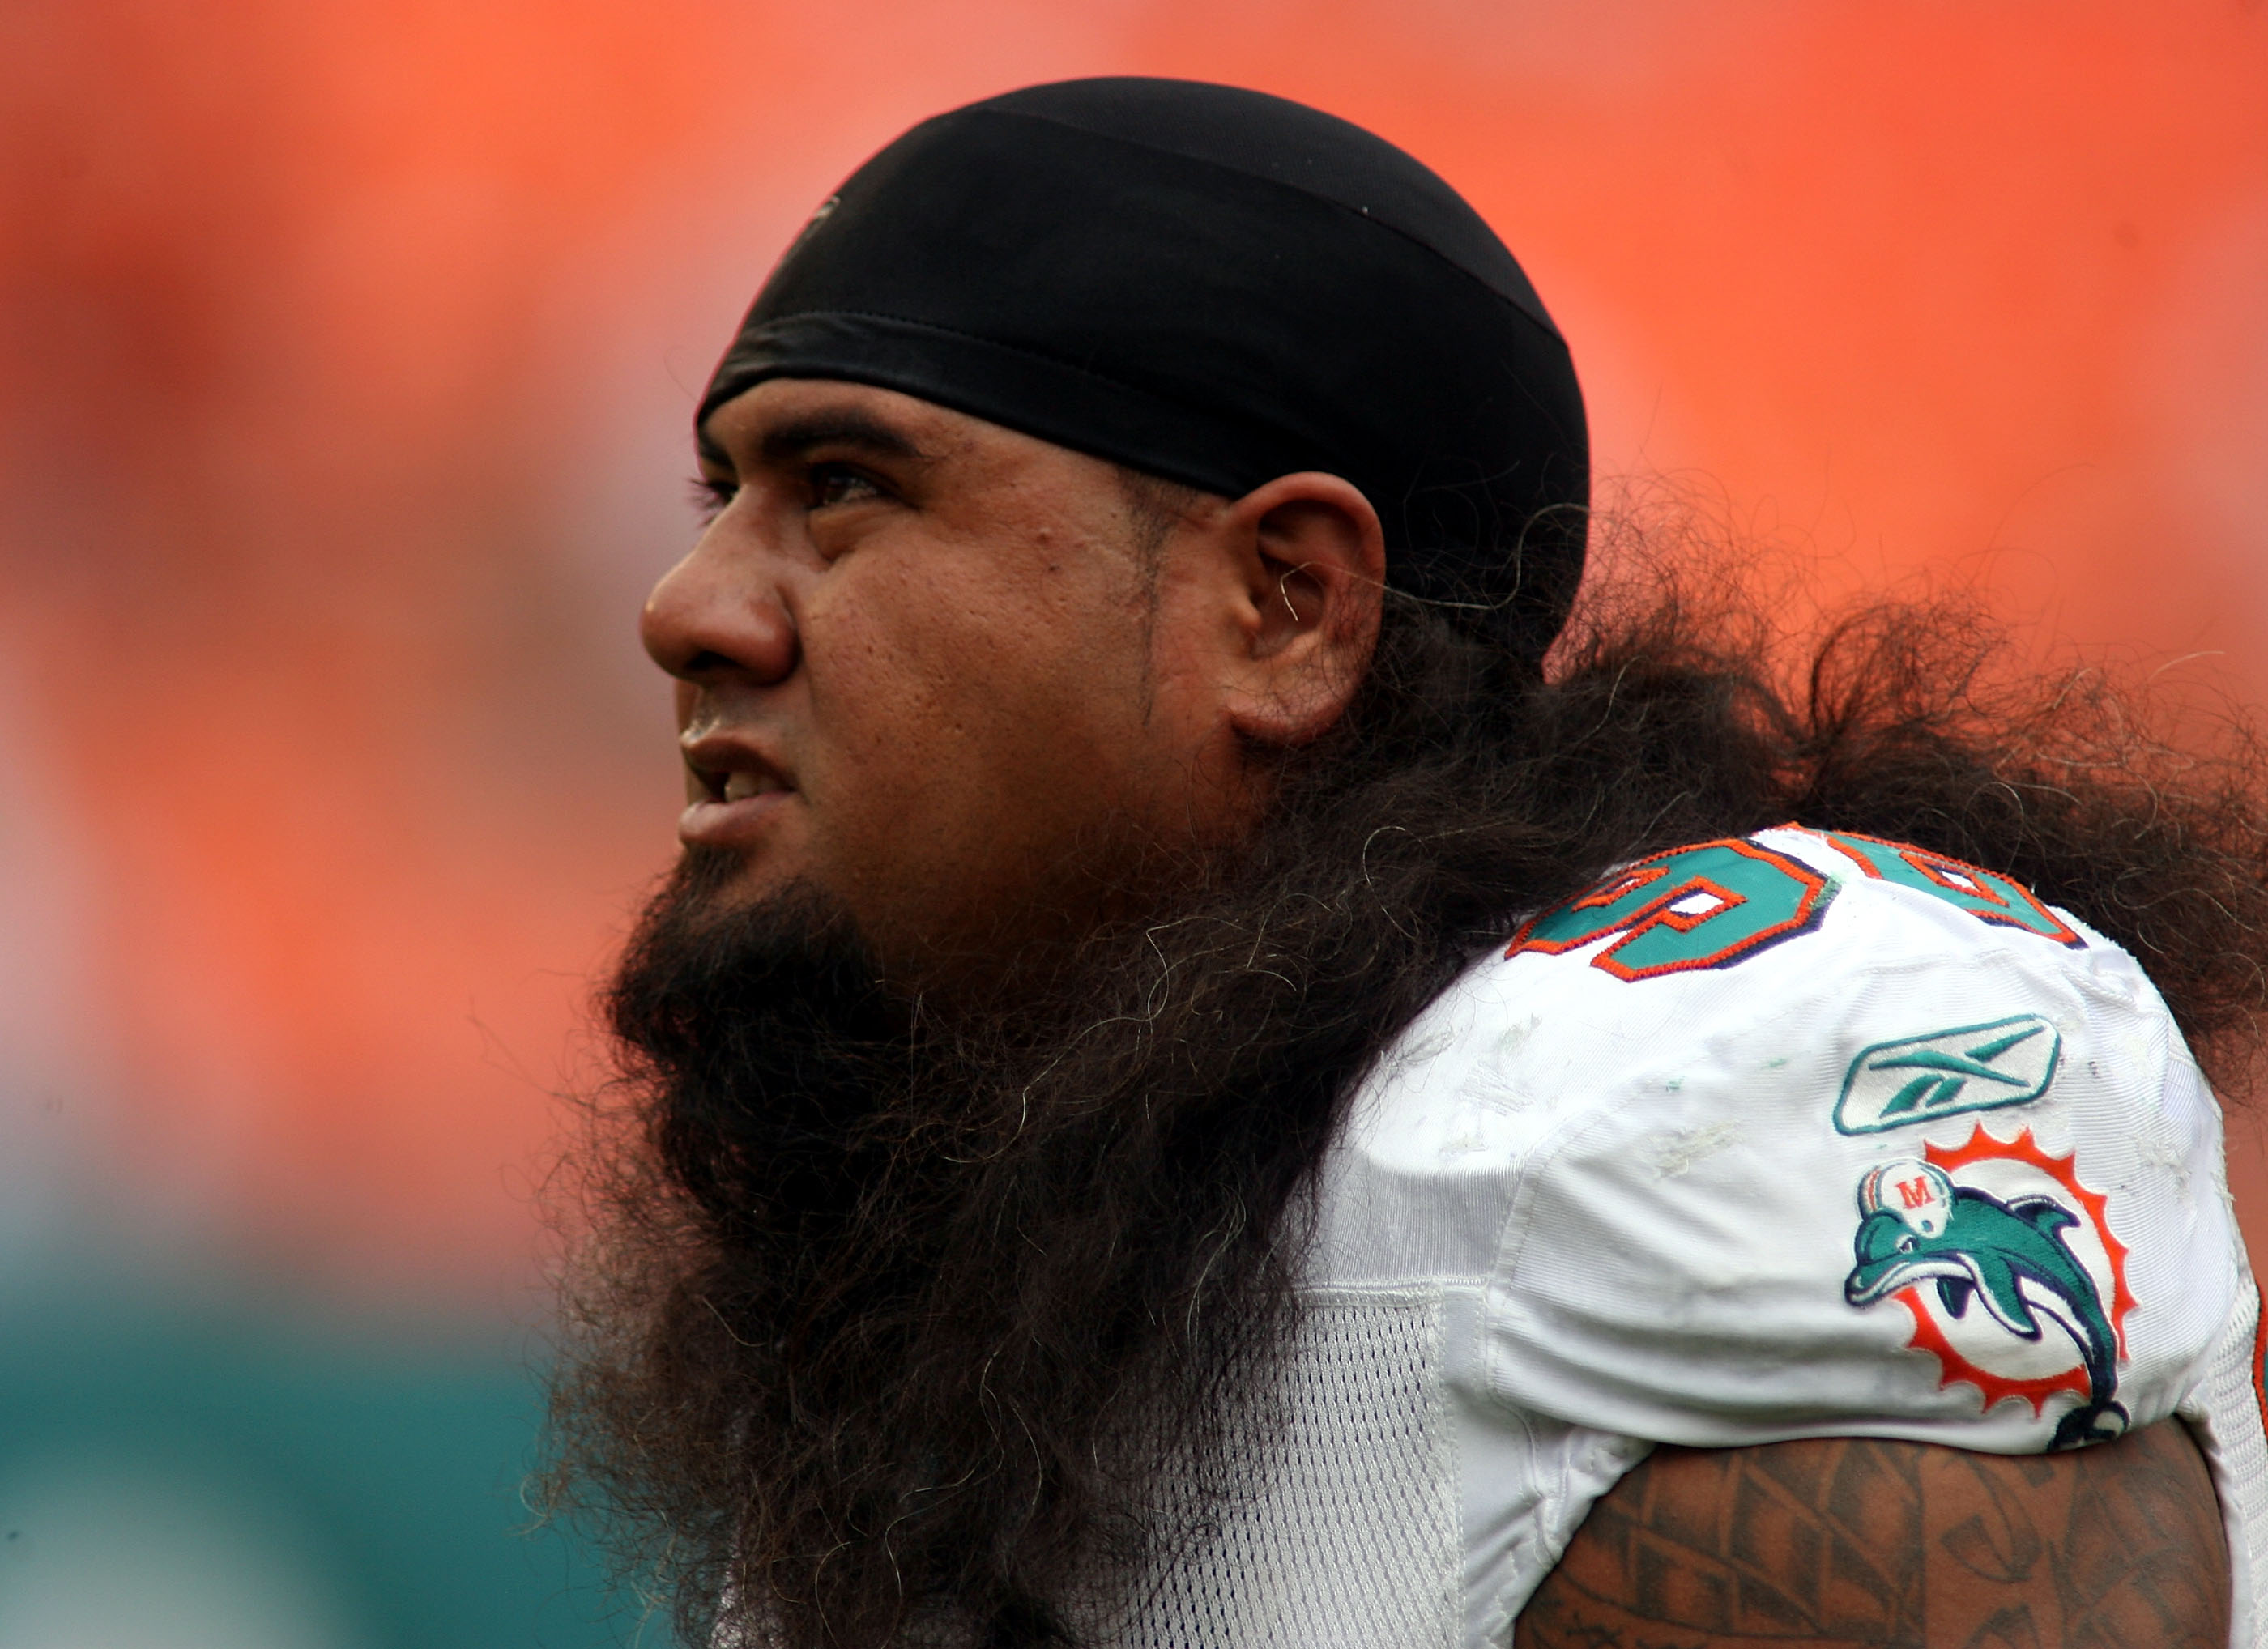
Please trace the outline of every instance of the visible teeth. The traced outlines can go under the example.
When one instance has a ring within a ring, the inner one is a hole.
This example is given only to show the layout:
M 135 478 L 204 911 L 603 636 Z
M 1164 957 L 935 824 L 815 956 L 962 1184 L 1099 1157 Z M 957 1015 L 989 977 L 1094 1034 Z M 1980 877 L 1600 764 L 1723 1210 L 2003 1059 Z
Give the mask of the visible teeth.
M 781 790 L 784 788 L 778 781 L 768 774 L 747 771 L 733 771 L 726 778 L 723 792 L 723 799 L 731 801 Z

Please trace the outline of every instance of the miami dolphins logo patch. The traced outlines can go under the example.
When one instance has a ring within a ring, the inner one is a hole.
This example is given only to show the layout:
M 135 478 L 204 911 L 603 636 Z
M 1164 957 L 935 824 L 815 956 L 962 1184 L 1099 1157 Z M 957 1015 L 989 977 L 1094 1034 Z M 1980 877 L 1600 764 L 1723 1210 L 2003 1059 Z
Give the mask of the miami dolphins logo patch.
M 2119 1436 L 2130 1417 L 2116 1398 L 2118 1368 L 2126 1355 L 2124 1321 L 2136 1303 L 2126 1283 L 2126 1248 L 2109 1231 L 2106 1196 L 2080 1183 L 2071 1154 L 2051 1158 L 2026 1129 L 2005 1143 L 1979 1128 L 1957 1149 L 1926 1145 L 1925 1156 L 1883 1163 L 1860 1179 L 1853 1268 L 1844 1286 L 1847 1302 L 1862 1309 L 1894 1297 L 1908 1310 L 1915 1325 L 1909 1344 L 1937 1358 L 1942 1387 L 1965 1382 L 1978 1389 L 1985 1413 L 2009 1398 L 2029 1402 L 2036 1416 L 2060 1393 L 2079 1399 L 2058 1420 L 2051 1448 L 2069 1448 Z

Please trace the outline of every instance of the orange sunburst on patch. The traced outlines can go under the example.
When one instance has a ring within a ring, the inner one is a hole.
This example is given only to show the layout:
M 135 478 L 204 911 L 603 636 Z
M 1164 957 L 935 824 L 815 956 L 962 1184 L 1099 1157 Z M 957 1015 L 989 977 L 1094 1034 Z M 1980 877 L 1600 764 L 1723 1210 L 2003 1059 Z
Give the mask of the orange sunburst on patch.
M 2127 1354 L 2125 1317 L 2137 1303 L 2127 1285 L 2127 1248 L 2111 1233 L 2107 1218 L 2107 1195 L 2082 1186 L 2073 1167 L 2075 1152 L 2052 1158 L 2039 1146 L 2028 1127 L 2012 1141 L 2002 1142 L 1980 1127 L 1958 1148 L 1926 1145 L 1926 1160 L 1956 1179 L 1959 1170 L 1984 1161 L 2019 1162 L 2051 1178 L 2082 1211 L 2107 1257 L 2112 1287 L 2107 1308 L 2122 1361 Z M 2046 1377 L 2018 1378 L 1999 1374 L 1979 1366 L 1954 1345 L 1923 1293 L 1927 1285 L 1915 1284 L 1896 1293 L 1914 1321 L 1911 1347 L 1933 1353 L 1940 1366 L 1940 1388 L 1966 1382 L 1978 1388 L 1986 1414 L 2007 1397 L 2022 1398 L 2040 1415 L 2049 1396 L 2068 1391 L 2085 1401 L 2090 1391 L 2083 1358 L 2067 1371 Z

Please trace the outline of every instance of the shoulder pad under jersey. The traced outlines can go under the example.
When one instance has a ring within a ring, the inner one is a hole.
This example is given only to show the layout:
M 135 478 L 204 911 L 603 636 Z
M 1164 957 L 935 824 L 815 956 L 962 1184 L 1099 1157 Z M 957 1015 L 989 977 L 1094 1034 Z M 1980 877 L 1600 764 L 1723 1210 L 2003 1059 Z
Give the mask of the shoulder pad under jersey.
M 2014 1453 L 2100 1439 L 2171 1412 L 2195 1382 L 2241 1285 L 2241 1262 L 2221 1182 L 2218 1110 L 2160 998 L 2125 953 L 2005 876 L 1907 845 L 1789 827 L 1651 856 L 1528 922 L 1412 1023 L 1363 1088 L 1329 1173 L 1320 1265 L 1340 1281 L 1426 1277 L 1484 1291 L 1481 1371 L 1490 1397 L 1580 1424 L 1656 1440 L 1723 1447 L 1823 1434 L 1886 1434 Z

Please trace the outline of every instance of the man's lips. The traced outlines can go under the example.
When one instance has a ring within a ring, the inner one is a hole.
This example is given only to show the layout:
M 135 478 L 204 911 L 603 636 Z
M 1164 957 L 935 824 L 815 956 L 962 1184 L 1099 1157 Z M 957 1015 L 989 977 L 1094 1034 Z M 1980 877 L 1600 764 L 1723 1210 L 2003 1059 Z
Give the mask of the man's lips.
M 683 747 L 688 777 L 688 804 L 680 820 L 680 837 L 688 844 L 731 846 L 747 845 L 766 821 L 782 807 L 795 791 L 779 766 L 750 747 L 724 739 L 711 737 L 686 742 Z
M 726 802 L 739 801 L 766 794 L 784 793 L 790 788 L 772 775 L 761 771 L 733 771 L 724 774 L 703 773 L 696 775 L 711 793 L 705 799 Z

